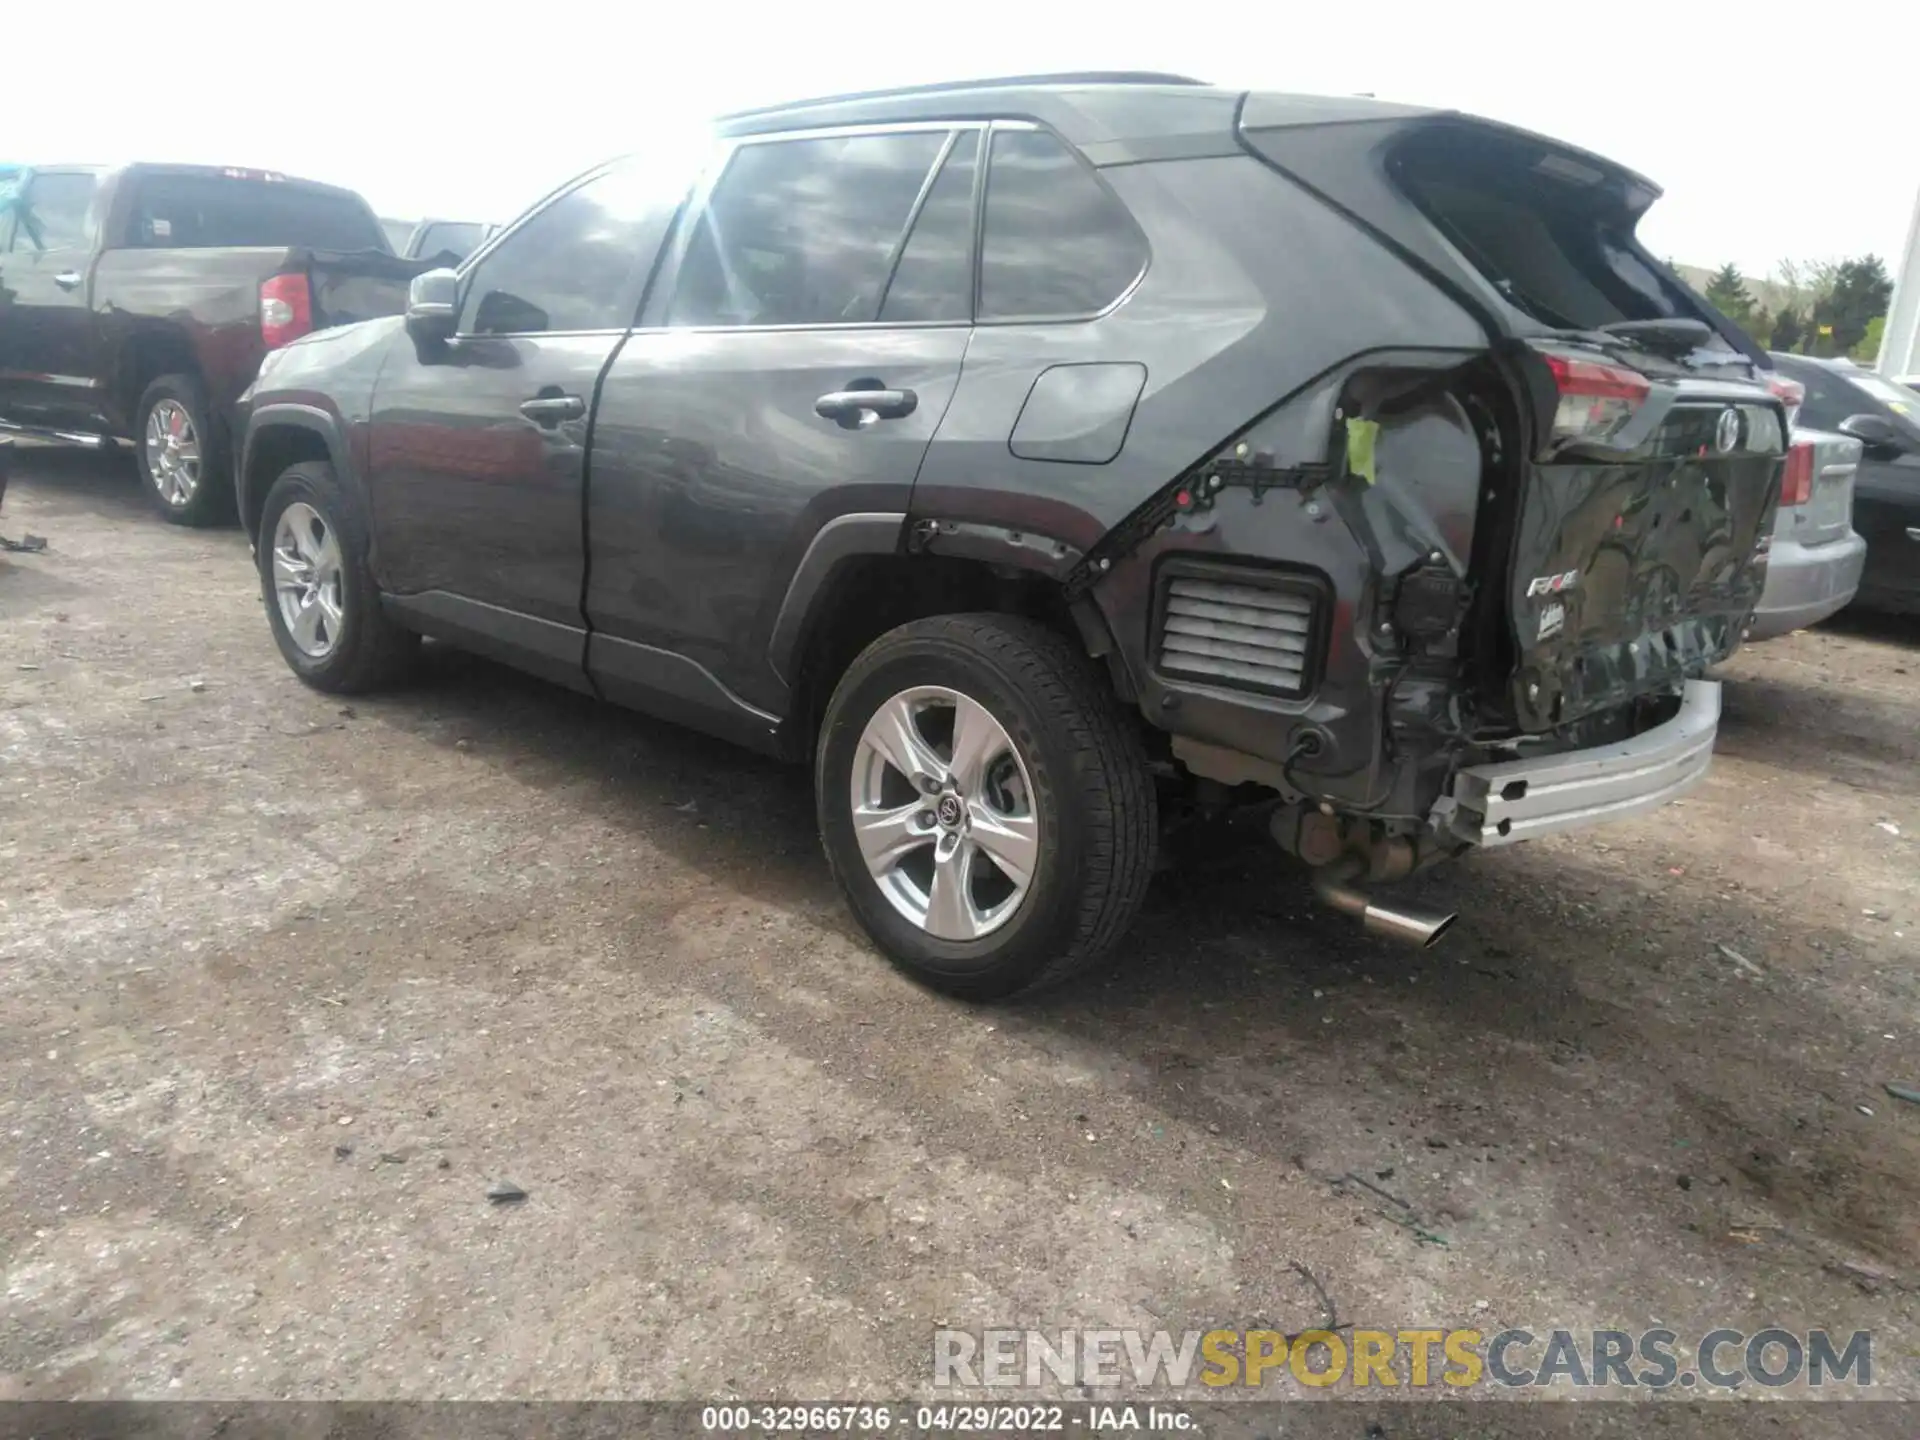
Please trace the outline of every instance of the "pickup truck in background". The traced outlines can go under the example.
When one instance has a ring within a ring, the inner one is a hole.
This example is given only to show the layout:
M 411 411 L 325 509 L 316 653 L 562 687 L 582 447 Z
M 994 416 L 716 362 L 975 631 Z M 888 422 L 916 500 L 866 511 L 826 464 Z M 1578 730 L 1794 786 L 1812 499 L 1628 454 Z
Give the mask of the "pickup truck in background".
M 419 222 L 410 233 L 400 253 L 410 259 L 432 261 L 436 266 L 456 267 L 489 239 L 499 227 L 489 222 L 428 218 Z
M 450 267 L 457 266 L 489 239 L 501 227 L 491 222 L 467 221 L 428 217 L 417 222 L 382 216 L 379 223 L 395 254 L 408 259 L 433 261 L 436 265 Z
M 311 330 L 402 312 L 410 278 L 426 267 L 394 255 L 371 208 L 354 192 L 262 171 L 200 166 L 138 164 L 117 168 L 59 165 L 14 171 L 0 186 L 0 427 L 96 445 L 122 439 L 133 441 L 142 477 L 165 519 L 202 526 L 232 519 L 232 409 L 269 350 Z

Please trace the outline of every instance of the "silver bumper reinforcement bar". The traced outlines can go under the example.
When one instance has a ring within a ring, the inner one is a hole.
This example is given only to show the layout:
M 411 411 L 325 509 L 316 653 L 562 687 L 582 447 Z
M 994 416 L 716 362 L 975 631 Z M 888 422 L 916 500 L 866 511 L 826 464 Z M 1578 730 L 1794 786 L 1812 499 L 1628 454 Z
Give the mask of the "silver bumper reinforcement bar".
M 1686 683 L 1680 710 L 1672 719 L 1630 740 L 1588 749 L 1466 768 L 1456 775 L 1443 823 L 1460 840 L 1488 847 L 1514 843 L 1558 831 L 1594 825 L 1644 812 L 1673 800 L 1699 782 L 1709 769 L 1721 707 L 1720 684 L 1694 679 Z

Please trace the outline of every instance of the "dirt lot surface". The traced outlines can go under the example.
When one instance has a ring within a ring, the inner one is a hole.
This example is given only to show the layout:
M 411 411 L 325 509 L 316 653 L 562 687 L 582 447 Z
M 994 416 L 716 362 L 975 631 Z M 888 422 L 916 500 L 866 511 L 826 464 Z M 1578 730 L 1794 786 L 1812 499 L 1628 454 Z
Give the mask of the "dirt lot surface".
M 1920 1109 L 1882 1089 L 1920 1076 L 1920 627 L 1858 622 L 1745 650 L 1729 668 L 1720 756 L 1704 786 L 1659 816 L 1478 858 L 1407 888 L 1465 917 L 1434 952 L 1386 949 L 1312 907 L 1304 884 L 1257 845 L 1158 885 L 1121 966 L 1026 1006 L 969 1010 L 898 978 L 851 928 L 817 848 L 805 775 L 443 650 L 430 650 L 411 689 L 345 704 L 296 684 L 271 645 L 243 538 L 161 525 L 122 466 L 64 452 L 26 452 L 0 530 L 47 535 L 49 551 L 0 562 L 0 1397 L 873 1397 L 927 1393 L 934 1325 L 1158 1328 L 1339 1325 L 1674 1328 L 1685 1342 L 1714 1327 L 1873 1328 L 1879 1392 L 1920 1399 Z M 529 1198 L 489 1204 L 501 1179 Z

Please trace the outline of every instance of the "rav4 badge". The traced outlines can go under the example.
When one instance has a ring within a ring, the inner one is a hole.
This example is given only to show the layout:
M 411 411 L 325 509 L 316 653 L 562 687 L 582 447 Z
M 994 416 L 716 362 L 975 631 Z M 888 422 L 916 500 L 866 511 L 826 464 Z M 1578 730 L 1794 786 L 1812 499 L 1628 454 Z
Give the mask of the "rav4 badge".
M 1537 577 L 1531 580 L 1526 592 L 1529 598 L 1547 594 L 1554 594 L 1574 588 L 1577 583 L 1579 572 L 1577 568 L 1564 573 Z

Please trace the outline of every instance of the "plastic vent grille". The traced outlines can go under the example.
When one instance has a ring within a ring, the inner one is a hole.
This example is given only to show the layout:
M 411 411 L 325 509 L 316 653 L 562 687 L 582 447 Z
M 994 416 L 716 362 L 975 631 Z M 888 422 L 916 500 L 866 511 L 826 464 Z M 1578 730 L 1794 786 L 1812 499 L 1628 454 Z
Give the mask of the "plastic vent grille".
M 1170 674 L 1200 678 L 1219 684 L 1295 696 L 1305 693 L 1308 683 L 1316 598 L 1310 593 L 1178 574 L 1169 581 L 1161 623 L 1159 667 Z

